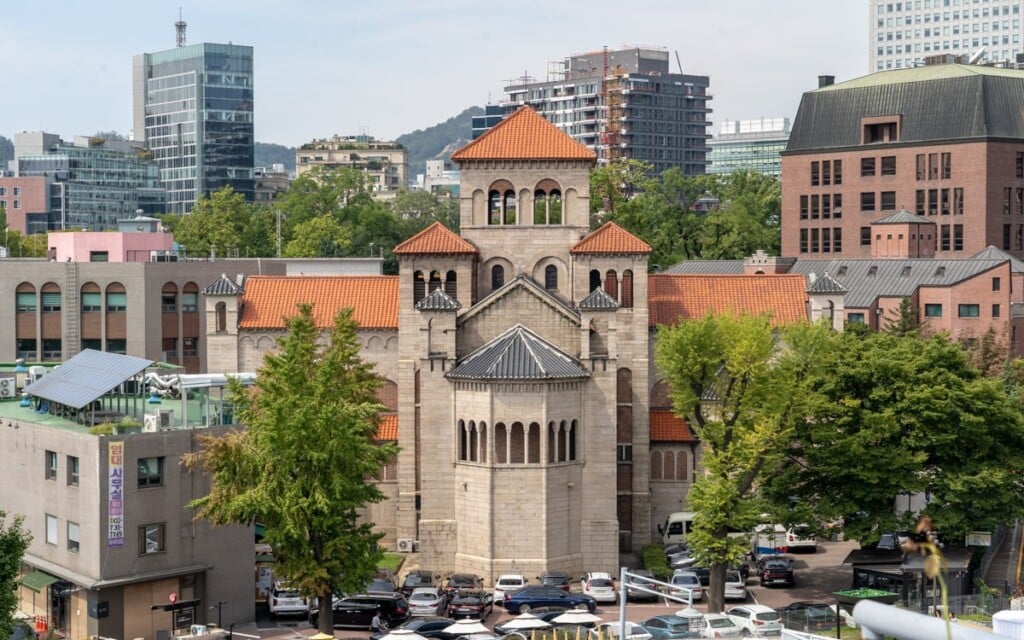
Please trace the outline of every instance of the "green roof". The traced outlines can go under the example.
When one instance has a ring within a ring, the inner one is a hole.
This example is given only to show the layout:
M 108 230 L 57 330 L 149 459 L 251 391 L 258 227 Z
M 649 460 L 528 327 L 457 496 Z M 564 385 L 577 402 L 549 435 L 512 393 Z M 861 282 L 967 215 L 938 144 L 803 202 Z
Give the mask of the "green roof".
M 849 89 L 880 86 L 968 77 L 981 77 L 1024 78 L 1024 71 L 1015 69 L 963 64 L 935 64 L 903 69 L 882 71 L 817 89 L 817 93 Z
M 21 585 L 26 587 L 36 592 L 40 592 L 47 587 L 60 579 L 50 574 L 40 571 L 34 571 L 22 577 L 20 581 Z

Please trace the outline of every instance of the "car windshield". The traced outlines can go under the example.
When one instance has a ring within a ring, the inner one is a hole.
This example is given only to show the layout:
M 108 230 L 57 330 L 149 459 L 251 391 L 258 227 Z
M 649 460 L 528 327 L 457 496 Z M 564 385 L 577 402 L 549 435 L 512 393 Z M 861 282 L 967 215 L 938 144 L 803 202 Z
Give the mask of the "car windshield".
M 419 575 L 414 574 L 410 574 L 405 580 L 405 585 L 417 585 L 427 583 L 430 581 L 427 577 Z
M 674 623 L 668 625 L 667 629 L 672 633 L 681 633 L 689 631 L 689 623 Z
M 776 621 L 780 619 L 780 615 L 774 611 L 764 612 L 756 614 L 756 619 L 763 621 Z
M 738 571 L 731 571 L 726 574 L 725 581 L 729 583 L 739 583 L 744 582 L 741 577 Z
M 727 618 L 708 618 L 707 620 L 710 627 L 713 628 L 721 628 L 734 626 L 731 620 Z
M 594 579 L 589 582 L 590 587 L 612 587 L 613 583 L 609 580 L 603 579 Z
M 482 598 L 482 594 L 476 593 L 467 593 L 463 592 L 453 598 L 452 602 L 455 604 L 478 604 Z
M 696 576 L 692 575 L 677 575 L 672 577 L 672 584 L 681 585 L 685 585 L 692 584 L 694 585 L 700 583 Z
M 419 593 L 414 593 L 410 596 L 410 600 L 419 601 L 432 601 L 437 600 L 436 594 L 429 593 L 425 592 Z
M 567 578 L 563 576 L 546 576 L 542 578 L 542 583 L 546 585 L 562 585 L 568 582 Z

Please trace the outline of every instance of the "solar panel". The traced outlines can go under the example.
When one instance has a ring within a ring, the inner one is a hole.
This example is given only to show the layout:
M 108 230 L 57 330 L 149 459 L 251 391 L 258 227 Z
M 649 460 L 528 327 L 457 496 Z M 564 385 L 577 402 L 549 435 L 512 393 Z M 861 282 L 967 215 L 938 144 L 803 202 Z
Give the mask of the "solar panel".
M 144 370 L 154 362 L 137 357 L 86 349 L 54 369 L 43 377 L 25 387 L 23 391 L 28 394 L 77 409 L 81 409 L 127 380 Z

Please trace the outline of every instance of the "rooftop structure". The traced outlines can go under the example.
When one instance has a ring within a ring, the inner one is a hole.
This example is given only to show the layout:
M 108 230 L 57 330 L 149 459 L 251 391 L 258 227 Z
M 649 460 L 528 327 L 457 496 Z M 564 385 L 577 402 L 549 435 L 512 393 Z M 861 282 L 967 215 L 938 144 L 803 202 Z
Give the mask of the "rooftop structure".
M 362 135 L 344 137 L 335 135 L 331 138 L 314 140 L 301 146 L 296 152 L 296 172 L 299 177 L 314 167 L 323 167 L 327 169 L 342 167 L 354 168 L 366 174 L 370 189 L 375 192 L 397 191 L 407 186 L 407 152 L 401 144 L 389 141 L 379 141 L 370 136 Z

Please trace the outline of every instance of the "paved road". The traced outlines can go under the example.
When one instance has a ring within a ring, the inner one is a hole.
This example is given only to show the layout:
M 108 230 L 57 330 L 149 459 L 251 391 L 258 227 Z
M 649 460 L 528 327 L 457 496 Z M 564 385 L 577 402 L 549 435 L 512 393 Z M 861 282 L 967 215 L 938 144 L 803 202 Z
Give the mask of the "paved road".
M 755 602 L 776 608 L 798 600 L 822 600 L 831 601 L 833 592 L 851 587 L 851 567 L 840 564 L 849 552 L 857 547 L 857 543 L 841 542 L 827 542 L 819 545 L 815 553 L 793 554 L 796 584 L 793 588 L 761 587 L 756 576 L 748 580 L 749 603 Z M 306 621 L 294 619 L 271 620 L 265 608 L 257 607 L 258 622 L 235 626 L 235 633 L 243 640 L 250 640 L 254 638 L 274 638 L 278 640 L 304 640 L 316 632 Z M 626 619 L 637 621 L 642 621 L 653 616 L 678 611 L 683 605 L 671 601 L 655 603 L 628 603 Z M 605 604 L 599 607 L 597 614 L 605 621 L 617 620 L 619 612 L 618 605 Z M 489 627 L 513 615 L 502 608 L 496 608 L 484 622 Z M 363 630 L 336 630 L 334 635 L 338 638 L 358 638 L 365 640 L 369 634 Z M 695 603 L 696 609 L 706 610 L 705 603 Z

